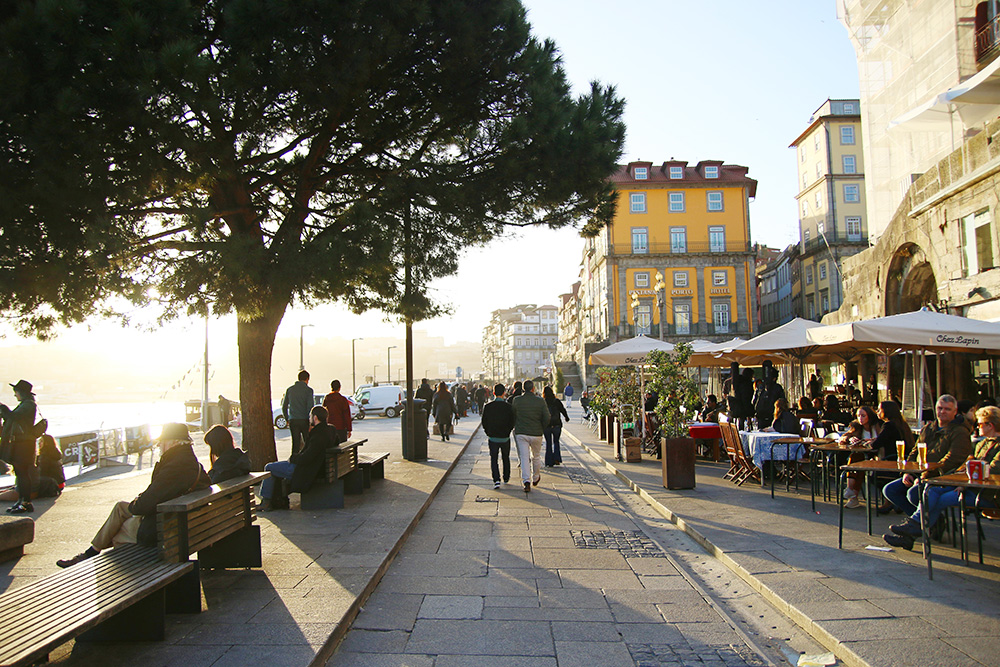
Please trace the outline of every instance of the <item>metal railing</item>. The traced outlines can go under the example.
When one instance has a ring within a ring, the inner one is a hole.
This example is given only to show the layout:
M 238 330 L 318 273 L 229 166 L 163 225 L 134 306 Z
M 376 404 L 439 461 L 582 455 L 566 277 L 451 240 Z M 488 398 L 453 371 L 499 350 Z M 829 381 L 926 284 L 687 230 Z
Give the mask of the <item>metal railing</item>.
M 684 254 L 712 254 L 735 253 L 751 253 L 751 243 L 727 242 L 725 246 L 705 241 L 703 242 L 687 242 L 683 244 L 667 243 L 650 243 L 643 246 L 637 246 L 629 244 L 613 244 L 609 246 L 608 254 L 619 255 L 632 255 L 645 254 L 656 255 L 673 254 L 677 255 Z
M 986 60 L 992 60 L 995 56 L 1000 45 L 1000 15 L 994 17 L 975 33 L 975 55 L 977 64 L 982 64 Z

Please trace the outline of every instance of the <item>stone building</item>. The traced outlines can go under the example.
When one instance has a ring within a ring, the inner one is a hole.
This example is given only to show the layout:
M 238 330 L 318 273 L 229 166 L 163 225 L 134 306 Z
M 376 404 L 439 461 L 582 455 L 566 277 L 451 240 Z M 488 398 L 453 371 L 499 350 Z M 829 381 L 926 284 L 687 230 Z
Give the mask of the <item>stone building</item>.
M 481 349 L 484 373 L 492 379 L 508 383 L 515 380 L 530 379 L 553 372 L 552 360 L 556 351 L 558 332 L 558 307 L 547 305 L 522 304 L 512 308 L 493 310 L 490 321 L 484 329 Z

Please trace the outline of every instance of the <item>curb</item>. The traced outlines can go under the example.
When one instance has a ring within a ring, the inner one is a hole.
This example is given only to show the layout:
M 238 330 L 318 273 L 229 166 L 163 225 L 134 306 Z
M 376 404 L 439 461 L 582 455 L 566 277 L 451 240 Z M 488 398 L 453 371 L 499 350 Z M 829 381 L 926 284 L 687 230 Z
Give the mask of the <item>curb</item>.
M 568 431 L 563 430 L 563 437 L 568 437 L 611 472 L 659 514 L 674 524 L 700 545 L 707 552 L 725 565 L 768 601 L 773 606 L 805 631 L 824 647 L 833 652 L 839 661 L 850 667 L 872 667 L 869 663 L 844 645 L 839 640 L 793 605 L 786 601 L 737 562 L 728 554 L 709 540 L 682 518 L 660 502 L 648 492 L 640 487 L 609 461 Z
M 331 634 L 310 662 L 308 667 L 322 667 L 333 655 L 364 605 L 375 590 L 404 544 L 415 529 L 455 467 L 464 455 L 482 426 L 477 426 L 465 444 L 445 471 L 409 524 L 390 550 L 365 587 L 341 618 Z

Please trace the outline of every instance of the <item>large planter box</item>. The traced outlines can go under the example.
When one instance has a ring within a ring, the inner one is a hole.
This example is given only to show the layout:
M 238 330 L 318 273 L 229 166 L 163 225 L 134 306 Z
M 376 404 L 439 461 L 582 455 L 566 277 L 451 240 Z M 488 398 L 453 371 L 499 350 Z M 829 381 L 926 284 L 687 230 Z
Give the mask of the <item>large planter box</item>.
M 668 489 L 686 489 L 695 488 L 695 462 L 696 444 L 695 439 L 688 437 L 680 438 L 661 438 L 663 486 Z

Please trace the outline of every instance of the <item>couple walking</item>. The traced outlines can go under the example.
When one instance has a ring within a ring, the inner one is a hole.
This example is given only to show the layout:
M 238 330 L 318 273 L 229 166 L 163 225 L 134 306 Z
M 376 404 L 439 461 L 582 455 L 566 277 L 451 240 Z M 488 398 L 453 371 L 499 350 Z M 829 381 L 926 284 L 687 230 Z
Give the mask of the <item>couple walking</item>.
M 500 473 L 498 458 L 502 458 L 504 483 L 510 480 L 510 435 L 513 430 L 525 493 L 531 492 L 531 486 L 537 486 L 541 478 L 543 436 L 550 427 L 551 415 L 546 401 L 534 393 L 534 382 L 529 380 L 524 382 L 522 394 L 513 398 L 510 403 L 504 400 L 506 389 L 501 383 L 494 387 L 495 400 L 484 407 L 482 417 L 484 431 L 488 437 L 491 459 L 491 470 L 495 488 L 500 488 Z

